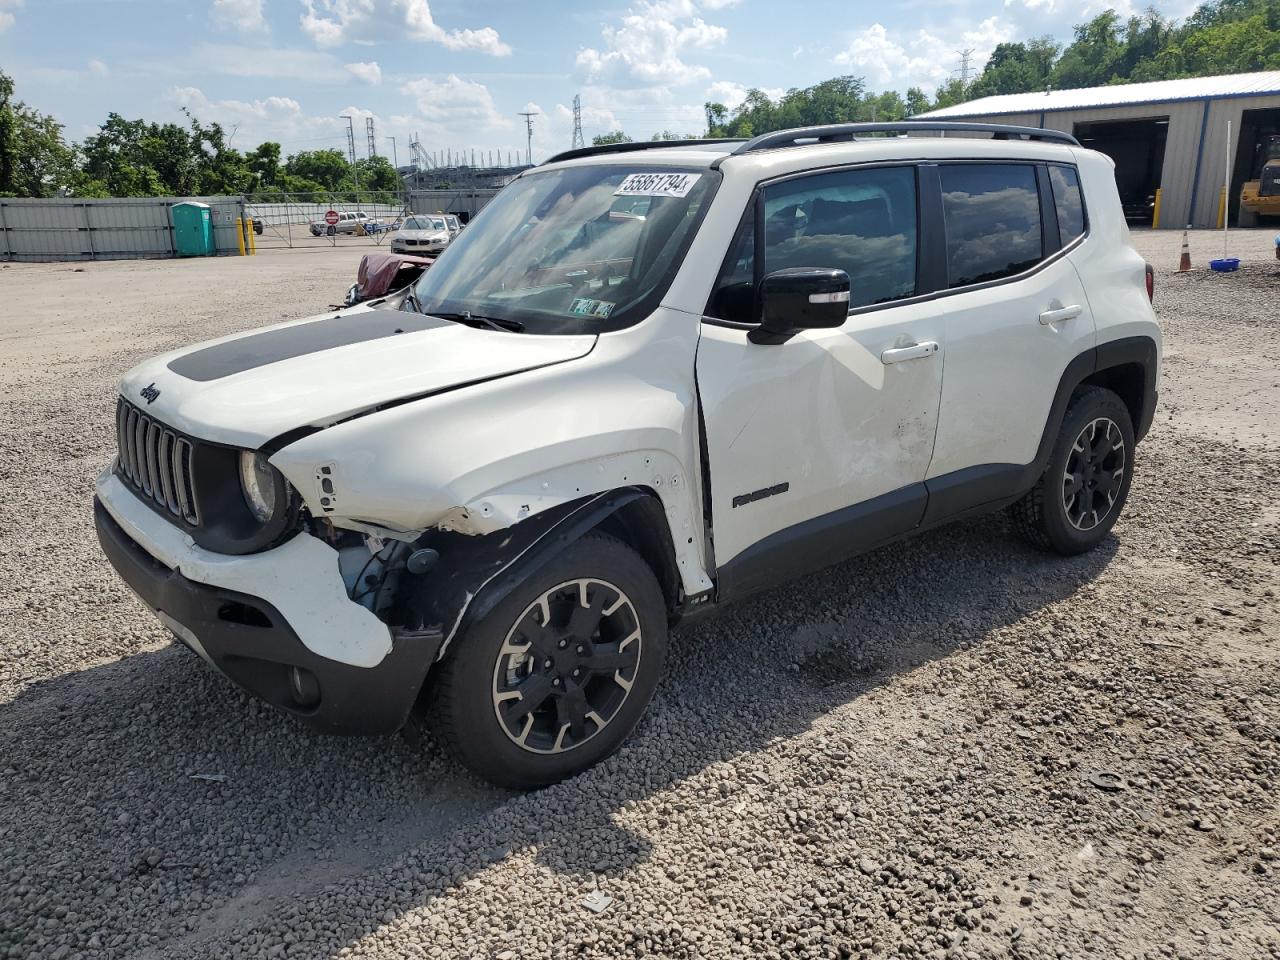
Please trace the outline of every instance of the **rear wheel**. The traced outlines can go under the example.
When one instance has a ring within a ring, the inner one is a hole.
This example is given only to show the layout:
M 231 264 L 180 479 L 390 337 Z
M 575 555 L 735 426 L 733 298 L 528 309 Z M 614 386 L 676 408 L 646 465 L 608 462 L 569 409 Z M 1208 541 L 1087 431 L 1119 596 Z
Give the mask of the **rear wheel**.
M 1068 407 L 1046 470 L 1034 488 L 1010 509 L 1015 526 L 1035 544 L 1067 555 L 1082 553 L 1101 543 L 1115 524 L 1126 502 L 1132 477 L 1135 439 L 1129 410 L 1116 394 L 1098 386 L 1085 386 L 1076 393 Z
M 326 231 L 326 235 L 331 237 L 335 236 L 337 231 L 335 226 L 329 225 Z
M 667 638 L 666 606 L 653 572 L 633 550 L 614 538 L 594 534 L 567 548 L 455 641 L 456 647 L 444 664 L 432 696 L 432 724 L 448 748 L 477 774 L 499 785 L 526 789 L 554 783 L 580 772 L 615 751 L 633 729 L 646 708 L 663 668 Z

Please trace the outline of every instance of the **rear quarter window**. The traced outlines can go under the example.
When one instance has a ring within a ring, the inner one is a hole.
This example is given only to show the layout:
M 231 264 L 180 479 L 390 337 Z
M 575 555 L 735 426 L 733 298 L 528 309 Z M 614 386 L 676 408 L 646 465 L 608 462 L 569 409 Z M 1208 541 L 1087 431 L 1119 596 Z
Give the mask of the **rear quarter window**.
M 1073 167 L 1049 166 L 1049 174 L 1059 227 L 1062 245 L 1066 246 L 1084 233 L 1086 228 L 1086 221 L 1080 183 L 1077 171 Z
M 1034 166 L 1026 164 L 956 164 L 939 167 L 946 238 L 949 288 L 955 288 L 1014 276 L 1036 265 L 1044 255 L 1039 193 Z

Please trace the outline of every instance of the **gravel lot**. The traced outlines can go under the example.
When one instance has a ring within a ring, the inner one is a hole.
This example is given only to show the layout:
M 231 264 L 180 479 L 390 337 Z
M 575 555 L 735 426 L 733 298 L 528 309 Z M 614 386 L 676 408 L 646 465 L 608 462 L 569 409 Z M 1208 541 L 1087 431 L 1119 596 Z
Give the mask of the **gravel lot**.
M 90 519 L 91 481 L 110 458 L 114 381 L 141 357 L 194 340 L 319 310 L 346 291 L 362 249 L 277 253 L 244 260 L 0 266 L 0 473 L 6 491 L 0 521 L 0 801 L 0 956 L 17 957 L 732 957 L 1280 957 L 1280 620 L 1277 613 L 1279 266 L 1271 257 L 1271 231 L 1238 232 L 1234 247 L 1247 261 L 1232 278 L 1207 273 L 1218 239 L 1195 235 L 1197 273 L 1176 276 L 1178 233 L 1135 237 L 1158 269 L 1157 306 L 1169 340 L 1159 416 L 1142 448 L 1128 512 L 1102 550 L 1068 561 L 1031 551 L 997 517 L 937 531 L 768 594 L 716 621 L 675 634 L 668 676 L 638 733 L 616 758 L 568 783 L 528 796 L 482 786 L 440 755 L 430 739 L 346 740 L 319 738 L 243 696 L 169 639 L 100 558 Z M 599 915 L 582 906 L 595 888 L 614 899 Z M 1118 792 L 1091 783 L 1104 770 L 1123 778 Z

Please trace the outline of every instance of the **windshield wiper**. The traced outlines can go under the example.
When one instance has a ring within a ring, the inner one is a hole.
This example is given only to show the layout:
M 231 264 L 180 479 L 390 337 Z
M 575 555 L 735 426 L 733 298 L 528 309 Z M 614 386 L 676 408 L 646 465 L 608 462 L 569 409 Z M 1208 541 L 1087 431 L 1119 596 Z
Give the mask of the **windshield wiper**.
M 402 302 L 402 306 L 407 303 L 415 312 L 422 314 L 425 312 L 412 287 L 407 292 Z
M 523 332 L 525 328 L 523 323 L 512 319 L 488 317 L 467 311 L 461 312 L 432 312 L 430 315 L 469 326 L 480 328 L 488 328 L 504 332 Z M 424 312 L 421 307 L 419 303 L 419 311 Z

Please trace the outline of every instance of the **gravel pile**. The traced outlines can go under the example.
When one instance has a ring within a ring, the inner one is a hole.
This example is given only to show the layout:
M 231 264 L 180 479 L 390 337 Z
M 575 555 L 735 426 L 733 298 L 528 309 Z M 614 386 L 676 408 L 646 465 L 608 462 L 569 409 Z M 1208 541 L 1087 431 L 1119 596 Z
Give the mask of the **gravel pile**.
M 345 288 L 357 255 L 341 252 L 206 263 L 0 268 L 0 296 L 26 305 L 38 283 L 54 291 L 21 318 L 0 318 L 0 381 L 11 400 L 0 412 L 5 509 L 0 514 L 0 571 L 10 585 L 0 606 L 0 957 L 96 958 L 363 957 L 985 957 L 1280 958 L 1280 619 L 1277 615 L 1277 332 L 1275 267 L 1249 262 L 1235 279 L 1172 275 L 1158 258 L 1158 308 L 1170 338 L 1160 417 L 1140 453 L 1130 506 L 1114 537 L 1093 555 L 1063 561 L 1025 547 L 998 517 L 941 529 L 743 604 L 723 618 L 674 635 L 668 676 L 634 739 L 614 758 L 571 782 L 523 796 L 480 785 L 438 753 L 429 734 L 384 740 L 326 740 L 255 704 L 173 645 L 99 558 L 88 511 L 92 477 L 109 459 L 113 380 L 133 359 L 184 341 L 314 310 Z

